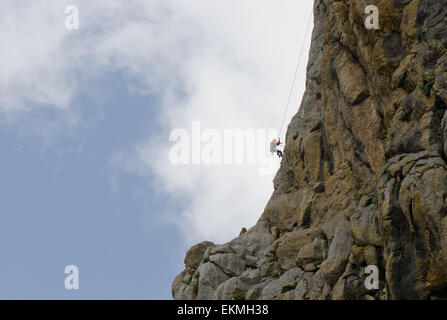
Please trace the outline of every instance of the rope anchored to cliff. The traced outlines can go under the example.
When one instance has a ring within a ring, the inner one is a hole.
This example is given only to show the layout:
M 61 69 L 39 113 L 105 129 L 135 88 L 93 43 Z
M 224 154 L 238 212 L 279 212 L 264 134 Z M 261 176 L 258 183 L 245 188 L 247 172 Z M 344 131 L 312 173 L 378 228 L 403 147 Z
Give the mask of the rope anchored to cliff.
M 304 41 L 302 42 L 301 49 L 300 49 L 298 62 L 296 67 L 295 72 L 290 89 L 287 101 L 282 119 L 282 121 L 279 132 L 279 137 L 281 137 L 282 132 L 286 118 L 287 112 L 292 98 L 293 90 L 294 90 L 297 77 L 301 63 L 302 55 L 309 31 L 310 26 L 313 13 L 312 9 L 309 17 L 305 35 Z

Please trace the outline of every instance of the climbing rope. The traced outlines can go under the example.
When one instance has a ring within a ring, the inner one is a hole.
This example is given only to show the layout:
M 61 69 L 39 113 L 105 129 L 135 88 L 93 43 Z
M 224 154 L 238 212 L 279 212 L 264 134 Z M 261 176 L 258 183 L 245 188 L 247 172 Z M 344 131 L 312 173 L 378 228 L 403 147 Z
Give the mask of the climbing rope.
M 313 13 L 312 9 L 309 17 L 307 26 L 304 40 L 302 43 L 301 49 L 299 55 L 299 57 L 295 72 L 290 90 L 282 120 L 281 126 L 279 132 L 279 137 L 281 137 L 282 129 L 283 131 L 284 124 L 289 106 L 291 101 L 292 96 L 296 81 L 300 66 L 303 52 L 305 43 L 306 43 L 311 21 L 313 14 Z

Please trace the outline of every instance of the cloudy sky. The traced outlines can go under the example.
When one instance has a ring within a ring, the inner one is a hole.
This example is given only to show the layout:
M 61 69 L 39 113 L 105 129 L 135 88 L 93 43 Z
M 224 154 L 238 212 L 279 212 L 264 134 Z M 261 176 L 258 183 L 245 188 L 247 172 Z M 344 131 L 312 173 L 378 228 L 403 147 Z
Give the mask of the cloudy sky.
M 252 132 L 268 132 L 264 142 L 257 134 L 256 147 L 268 155 L 269 130 L 279 130 L 292 79 L 305 33 L 313 0 L 295 0 L 125 0 L 105 1 L 3 0 L 0 15 L 0 146 L 2 150 L 0 160 L 0 250 L 2 257 L 0 267 L 0 298 L 117 299 L 170 299 L 171 280 L 183 269 L 183 257 L 188 247 L 199 241 L 226 242 L 237 236 L 241 228 L 252 226 L 259 217 L 273 189 L 271 175 L 259 175 L 260 164 L 244 164 L 173 164 L 168 155 L 176 143 L 169 136 L 178 129 L 192 135 L 192 121 L 199 121 L 201 130 L 211 129 L 223 138 L 225 130 L 246 129 Z M 297 112 L 304 85 L 309 42 L 308 38 L 286 122 Z M 79 269 L 79 290 L 66 290 L 64 285 L 66 265 L 76 265 Z M 67 5 L 76 5 L 79 10 L 79 29 L 68 30 L 65 25 Z

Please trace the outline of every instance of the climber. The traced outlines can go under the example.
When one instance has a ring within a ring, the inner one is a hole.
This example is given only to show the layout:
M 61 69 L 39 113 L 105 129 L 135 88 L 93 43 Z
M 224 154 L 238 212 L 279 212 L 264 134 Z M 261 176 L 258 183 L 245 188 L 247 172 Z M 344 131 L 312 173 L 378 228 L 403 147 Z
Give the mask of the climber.
M 283 157 L 283 154 L 281 150 L 277 149 L 277 147 L 281 145 L 280 139 L 278 137 L 278 140 L 274 139 L 271 141 L 270 146 L 270 151 L 272 154 L 276 153 L 280 159 L 281 158 Z
M 281 150 L 277 149 L 277 151 L 278 157 L 283 158 L 283 154 Z M 282 144 L 280 140 L 280 138 L 279 137 L 277 143 L 277 147 L 278 147 Z

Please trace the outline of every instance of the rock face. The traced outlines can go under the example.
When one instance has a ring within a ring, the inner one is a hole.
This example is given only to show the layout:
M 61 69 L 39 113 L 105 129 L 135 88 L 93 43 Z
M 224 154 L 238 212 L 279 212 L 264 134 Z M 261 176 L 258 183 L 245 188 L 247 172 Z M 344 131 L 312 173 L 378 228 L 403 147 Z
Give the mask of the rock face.
M 447 298 L 447 112 L 447 0 L 316 0 L 314 6 L 315 23 L 307 73 L 306 91 L 299 111 L 288 126 L 284 158 L 274 181 L 274 192 L 257 224 L 227 244 L 219 246 L 206 242 L 192 248 L 185 259 L 186 269 L 174 280 L 172 291 L 174 299 L 428 299 Z M 380 30 L 367 30 L 364 26 L 366 5 L 377 5 L 380 16 Z M 367 265 L 375 265 L 379 271 L 379 289 L 368 289 L 364 286 Z

